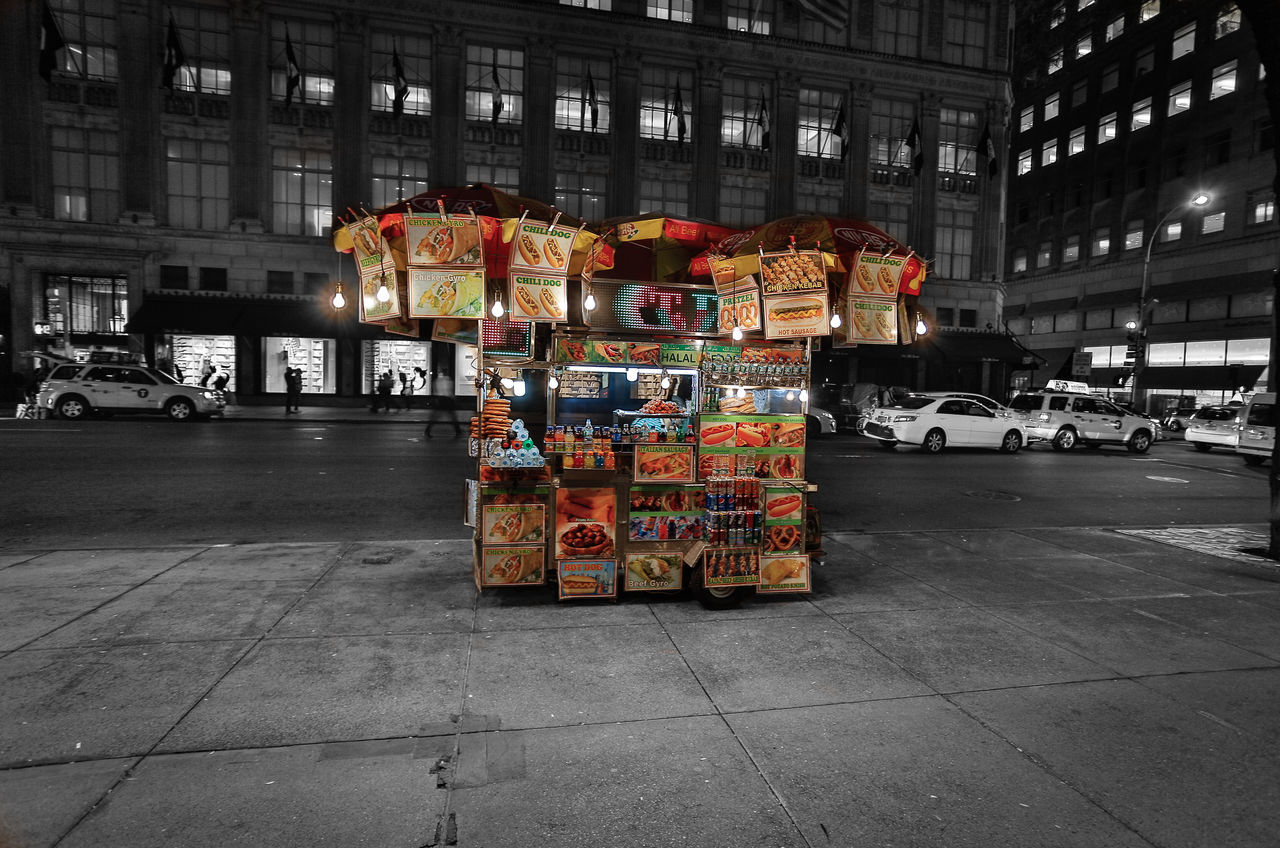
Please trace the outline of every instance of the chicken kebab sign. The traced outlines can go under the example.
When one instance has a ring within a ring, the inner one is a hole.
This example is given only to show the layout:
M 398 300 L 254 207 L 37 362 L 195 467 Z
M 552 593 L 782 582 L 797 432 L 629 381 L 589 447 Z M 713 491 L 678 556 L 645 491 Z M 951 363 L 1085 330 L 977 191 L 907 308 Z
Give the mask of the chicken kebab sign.
M 406 247 L 411 316 L 417 318 L 455 318 L 478 319 L 483 317 L 485 272 L 480 221 L 476 215 L 454 216 L 442 213 L 406 216 L 404 220 L 407 237 Z
M 513 319 L 549 322 L 564 322 L 567 311 L 567 278 L 573 245 L 581 228 L 558 227 L 558 216 L 549 224 L 527 220 L 523 216 L 517 223 L 512 238 L 508 273 Z

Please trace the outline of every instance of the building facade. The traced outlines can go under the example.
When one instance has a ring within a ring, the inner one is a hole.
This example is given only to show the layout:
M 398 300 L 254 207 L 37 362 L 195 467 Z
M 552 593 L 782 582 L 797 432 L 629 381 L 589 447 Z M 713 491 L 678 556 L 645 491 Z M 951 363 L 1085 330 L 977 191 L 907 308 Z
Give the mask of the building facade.
M 1280 251 L 1273 186 L 1275 131 L 1264 97 L 1265 72 L 1258 59 L 1254 36 L 1234 3 L 1060 1 L 1019 6 L 1018 32 L 1027 47 L 1015 68 L 1015 106 L 1010 136 L 1009 231 L 1005 320 L 1009 328 L 1045 358 L 1042 368 L 1022 381 L 1071 376 L 1074 354 L 1087 354 L 1089 369 L 1078 368 L 1074 376 L 1127 402 L 1135 398 L 1154 413 L 1175 405 L 1221 403 L 1253 389 L 1270 361 L 1277 256 Z
M 303 366 L 309 392 L 358 396 L 384 368 L 451 370 L 452 346 L 392 337 L 328 306 L 336 281 L 355 279 L 350 258 L 333 253 L 328 236 L 337 219 L 433 188 L 482 182 L 543 200 L 587 221 L 654 210 L 745 227 L 796 211 L 868 219 L 931 261 L 924 305 L 943 333 L 982 335 L 999 321 L 1005 171 L 991 174 L 977 148 L 984 131 L 1002 148 L 1010 102 L 1008 0 L 601 0 L 404 4 L 357 10 L 347 3 L 161 2 L 157 0 L 48 0 L 0 8 L 0 60 L 11 82 L 0 93 L 10 119 L 0 130 L 0 312 L 7 330 L 0 380 L 34 365 L 28 353 L 48 349 L 81 355 L 93 349 L 130 351 L 193 380 L 212 362 L 231 369 L 240 395 L 282 391 L 284 363 Z M 971 351 L 964 370 L 931 374 L 915 360 L 843 351 L 826 359 L 830 381 L 927 382 L 992 379 L 993 359 Z

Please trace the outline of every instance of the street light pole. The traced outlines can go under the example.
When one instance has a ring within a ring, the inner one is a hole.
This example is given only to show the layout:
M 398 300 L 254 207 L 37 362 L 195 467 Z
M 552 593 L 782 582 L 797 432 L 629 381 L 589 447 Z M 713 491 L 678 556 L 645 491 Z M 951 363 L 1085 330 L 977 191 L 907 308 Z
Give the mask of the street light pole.
M 1146 347 L 1148 296 L 1150 283 L 1150 265 L 1152 249 L 1164 224 L 1175 214 L 1191 207 L 1202 207 L 1211 201 L 1211 197 L 1202 191 L 1188 200 L 1173 207 L 1159 220 L 1149 238 L 1145 249 L 1140 294 L 1138 305 L 1138 314 L 1130 329 L 1134 331 L 1138 352 L 1134 362 L 1131 384 L 1131 405 L 1136 409 L 1140 409 L 1140 400 L 1139 381 L 1146 364 Z

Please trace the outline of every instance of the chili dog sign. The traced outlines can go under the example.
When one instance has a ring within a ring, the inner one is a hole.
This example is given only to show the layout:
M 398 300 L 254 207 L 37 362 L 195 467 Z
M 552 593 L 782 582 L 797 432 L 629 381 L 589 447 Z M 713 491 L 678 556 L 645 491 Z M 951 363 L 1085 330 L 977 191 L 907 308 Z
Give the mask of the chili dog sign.
M 512 236 L 508 274 L 513 317 L 519 320 L 550 322 L 564 321 L 567 310 L 567 278 L 572 247 L 580 229 L 559 228 L 552 224 L 526 220 L 522 217 L 517 224 Z
M 850 317 L 848 331 L 850 342 L 857 344 L 897 344 L 898 338 L 897 303 L 892 299 L 877 299 L 850 297 L 849 302 Z

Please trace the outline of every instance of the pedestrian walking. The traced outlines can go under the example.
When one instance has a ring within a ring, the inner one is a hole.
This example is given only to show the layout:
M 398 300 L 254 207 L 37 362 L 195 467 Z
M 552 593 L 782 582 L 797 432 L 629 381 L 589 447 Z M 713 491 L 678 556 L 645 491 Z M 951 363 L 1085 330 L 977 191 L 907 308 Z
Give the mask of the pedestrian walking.
M 300 398 L 302 391 L 302 373 L 300 368 L 286 367 L 285 374 L 286 393 L 285 404 L 285 414 L 300 413 Z
M 392 393 L 395 383 L 390 370 L 382 372 L 376 387 L 376 394 L 371 409 L 374 413 L 378 412 L 380 406 L 387 412 L 391 411 Z
M 402 371 L 398 373 L 400 402 L 400 409 L 407 411 L 412 410 L 413 396 L 413 388 L 409 378 L 405 372 Z
M 462 435 L 462 430 L 457 417 L 454 395 L 454 383 L 448 371 L 443 371 L 436 377 L 432 400 L 432 411 L 424 432 L 425 438 L 432 438 L 431 428 L 447 414 L 448 420 L 453 425 L 455 437 Z

